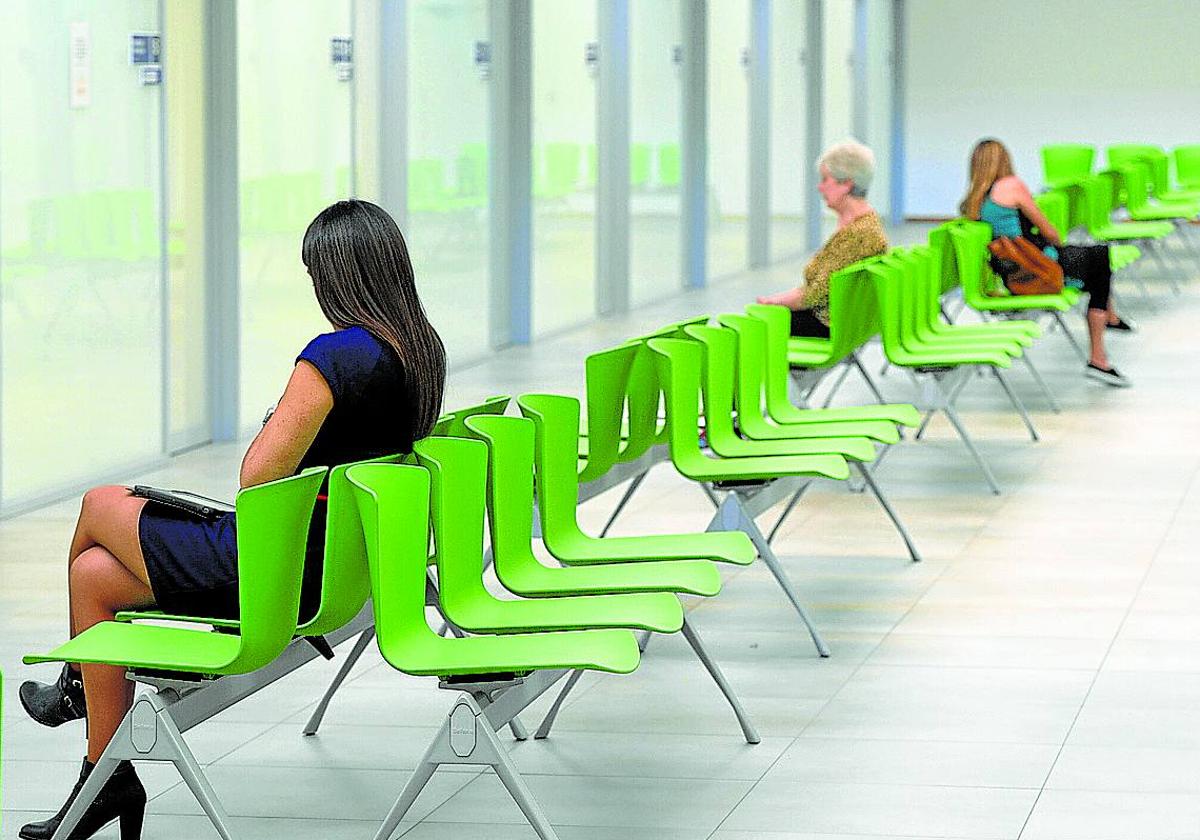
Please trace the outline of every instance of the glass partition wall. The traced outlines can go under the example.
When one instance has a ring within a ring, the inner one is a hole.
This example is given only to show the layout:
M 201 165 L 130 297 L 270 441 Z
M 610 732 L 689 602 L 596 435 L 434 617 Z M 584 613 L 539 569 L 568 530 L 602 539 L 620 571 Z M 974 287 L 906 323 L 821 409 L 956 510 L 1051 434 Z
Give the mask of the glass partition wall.
M 532 194 L 533 198 L 532 269 L 532 325 L 535 338 L 591 319 L 596 311 L 596 181 L 598 166 L 596 142 L 596 79 L 599 54 L 597 39 L 597 8 L 595 0 L 532 0 Z
M 771 246 L 773 260 L 785 259 L 805 252 L 805 210 L 809 191 L 816 188 L 813 176 L 815 162 L 806 159 L 806 72 L 805 68 L 806 0 L 773 0 L 770 49 L 771 55 Z
M 476 63 L 477 45 L 485 44 L 489 36 L 487 0 L 412 0 L 408 3 L 407 48 L 407 196 L 408 216 L 405 232 L 422 302 L 446 345 L 449 365 L 456 366 L 485 355 L 490 349 L 488 330 L 490 307 L 488 177 L 489 149 L 488 95 L 486 65 Z
M 160 25 L 157 0 L 113 0 L 105 3 L 14 0 L 0 4 L 0 173 L 0 289 L 0 503 L 7 512 L 59 494 L 86 481 L 149 463 L 164 452 L 164 290 L 162 232 L 161 86 L 130 62 L 130 33 L 157 33 Z
M 681 0 L 633 0 L 630 9 L 630 174 L 630 302 L 634 307 L 681 291 L 682 285 L 681 178 Z
M 252 431 L 267 409 L 280 398 L 298 354 L 315 335 L 332 329 L 319 310 L 300 256 L 302 238 L 307 225 L 324 206 L 351 194 L 351 109 L 352 75 L 331 60 L 334 38 L 348 38 L 352 30 L 351 0 L 240 0 L 237 9 L 238 108 L 238 157 L 240 188 L 240 380 L 239 428 Z
M 712 0 L 708 5 L 707 90 L 708 122 L 708 216 L 707 255 L 708 277 L 717 278 L 744 270 L 748 264 L 747 187 L 749 164 L 749 142 L 748 79 L 750 8 L 749 0 Z

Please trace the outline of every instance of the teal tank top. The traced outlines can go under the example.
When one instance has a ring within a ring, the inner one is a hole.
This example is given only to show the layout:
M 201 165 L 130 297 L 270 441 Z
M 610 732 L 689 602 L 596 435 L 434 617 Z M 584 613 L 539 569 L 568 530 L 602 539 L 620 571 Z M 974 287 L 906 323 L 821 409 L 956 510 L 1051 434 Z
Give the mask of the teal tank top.
M 980 209 L 980 220 L 990 225 L 993 232 L 993 238 L 1005 237 L 1015 238 L 1023 235 L 1018 209 L 997 204 L 989 195 L 984 200 Z M 1058 250 L 1052 246 L 1048 245 L 1042 251 L 1054 261 L 1058 260 Z

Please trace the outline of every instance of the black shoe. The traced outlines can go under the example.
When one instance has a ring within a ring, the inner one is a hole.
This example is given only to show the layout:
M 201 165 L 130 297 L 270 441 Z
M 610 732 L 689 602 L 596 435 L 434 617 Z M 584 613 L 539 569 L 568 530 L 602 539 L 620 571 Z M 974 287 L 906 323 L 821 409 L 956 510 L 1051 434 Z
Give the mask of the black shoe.
M 124 760 L 105 783 L 67 840 L 86 840 L 115 819 L 120 819 L 120 840 L 139 840 L 147 798 L 145 790 L 130 763 Z M 20 829 L 19 836 L 23 840 L 50 840 L 83 786 L 94 769 L 94 765 L 85 759 L 79 778 L 72 793 L 57 814 L 45 821 L 27 824 Z
M 1106 329 L 1131 333 L 1136 332 L 1136 327 L 1131 323 L 1122 318 L 1119 317 L 1116 323 L 1106 323 Z
M 1115 367 L 1103 368 L 1089 362 L 1085 370 L 1086 376 L 1113 387 L 1131 387 L 1132 384 L 1129 379 L 1119 373 Z
M 23 707 L 32 719 L 46 727 L 55 727 L 86 716 L 86 703 L 81 675 L 71 669 L 69 665 L 65 665 L 56 683 L 46 684 L 30 680 L 23 683 L 19 690 L 19 698 Z

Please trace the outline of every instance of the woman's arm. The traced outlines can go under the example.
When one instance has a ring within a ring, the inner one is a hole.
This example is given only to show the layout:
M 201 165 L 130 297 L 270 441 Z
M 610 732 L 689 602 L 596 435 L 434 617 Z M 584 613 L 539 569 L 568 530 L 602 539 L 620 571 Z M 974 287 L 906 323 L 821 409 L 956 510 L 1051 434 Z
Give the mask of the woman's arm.
M 315 439 L 322 424 L 333 407 L 333 396 L 326 379 L 309 363 L 303 360 L 297 363 L 283 395 L 275 411 L 251 444 L 241 464 L 239 480 L 242 488 L 258 485 L 294 474 L 301 460 Z
M 773 295 L 757 297 L 757 303 L 764 304 L 782 305 L 794 310 L 800 307 L 804 293 L 803 287 L 791 289 Z
M 1039 230 L 1043 237 L 1052 245 L 1061 247 L 1062 243 L 1060 234 L 1045 215 L 1034 199 L 1030 191 L 1024 182 L 1013 176 L 1012 194 L 1013 202 Z

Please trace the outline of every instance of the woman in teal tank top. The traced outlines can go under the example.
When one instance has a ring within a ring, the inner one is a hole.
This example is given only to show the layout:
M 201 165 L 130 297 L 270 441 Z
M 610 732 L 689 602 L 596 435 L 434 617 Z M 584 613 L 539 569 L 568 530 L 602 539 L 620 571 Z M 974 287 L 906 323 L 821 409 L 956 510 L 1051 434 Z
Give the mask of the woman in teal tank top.
M 1085 372 L 1087 376 L 1112 386 L 1127 387 L 1132 383 L 1109 362 L 1105 345 L 1105 332 L 1109 329 L 1130 332 L 1132 327 L 1116 313 L 1111 294 L 1111 269 L 1107 245 L 1078 246 L 1065 244 L 1061 236 L 1034 201 L 1026 184 L 1014 174 L 1008 151 L 998 140 L 986 139 L 979 142 L 971 153 L 969 189 L 959 208 L 965 217 L 987 222 L 993 229 L 993 238 L 1027 236 L 1026 227 L 1035 226 L 1048 244 L 1043 247 L 1043 253 L 1060 264 L 1068 284 L 1080 288 L 1089 295 L 1087 314 L 1090 353 Z

